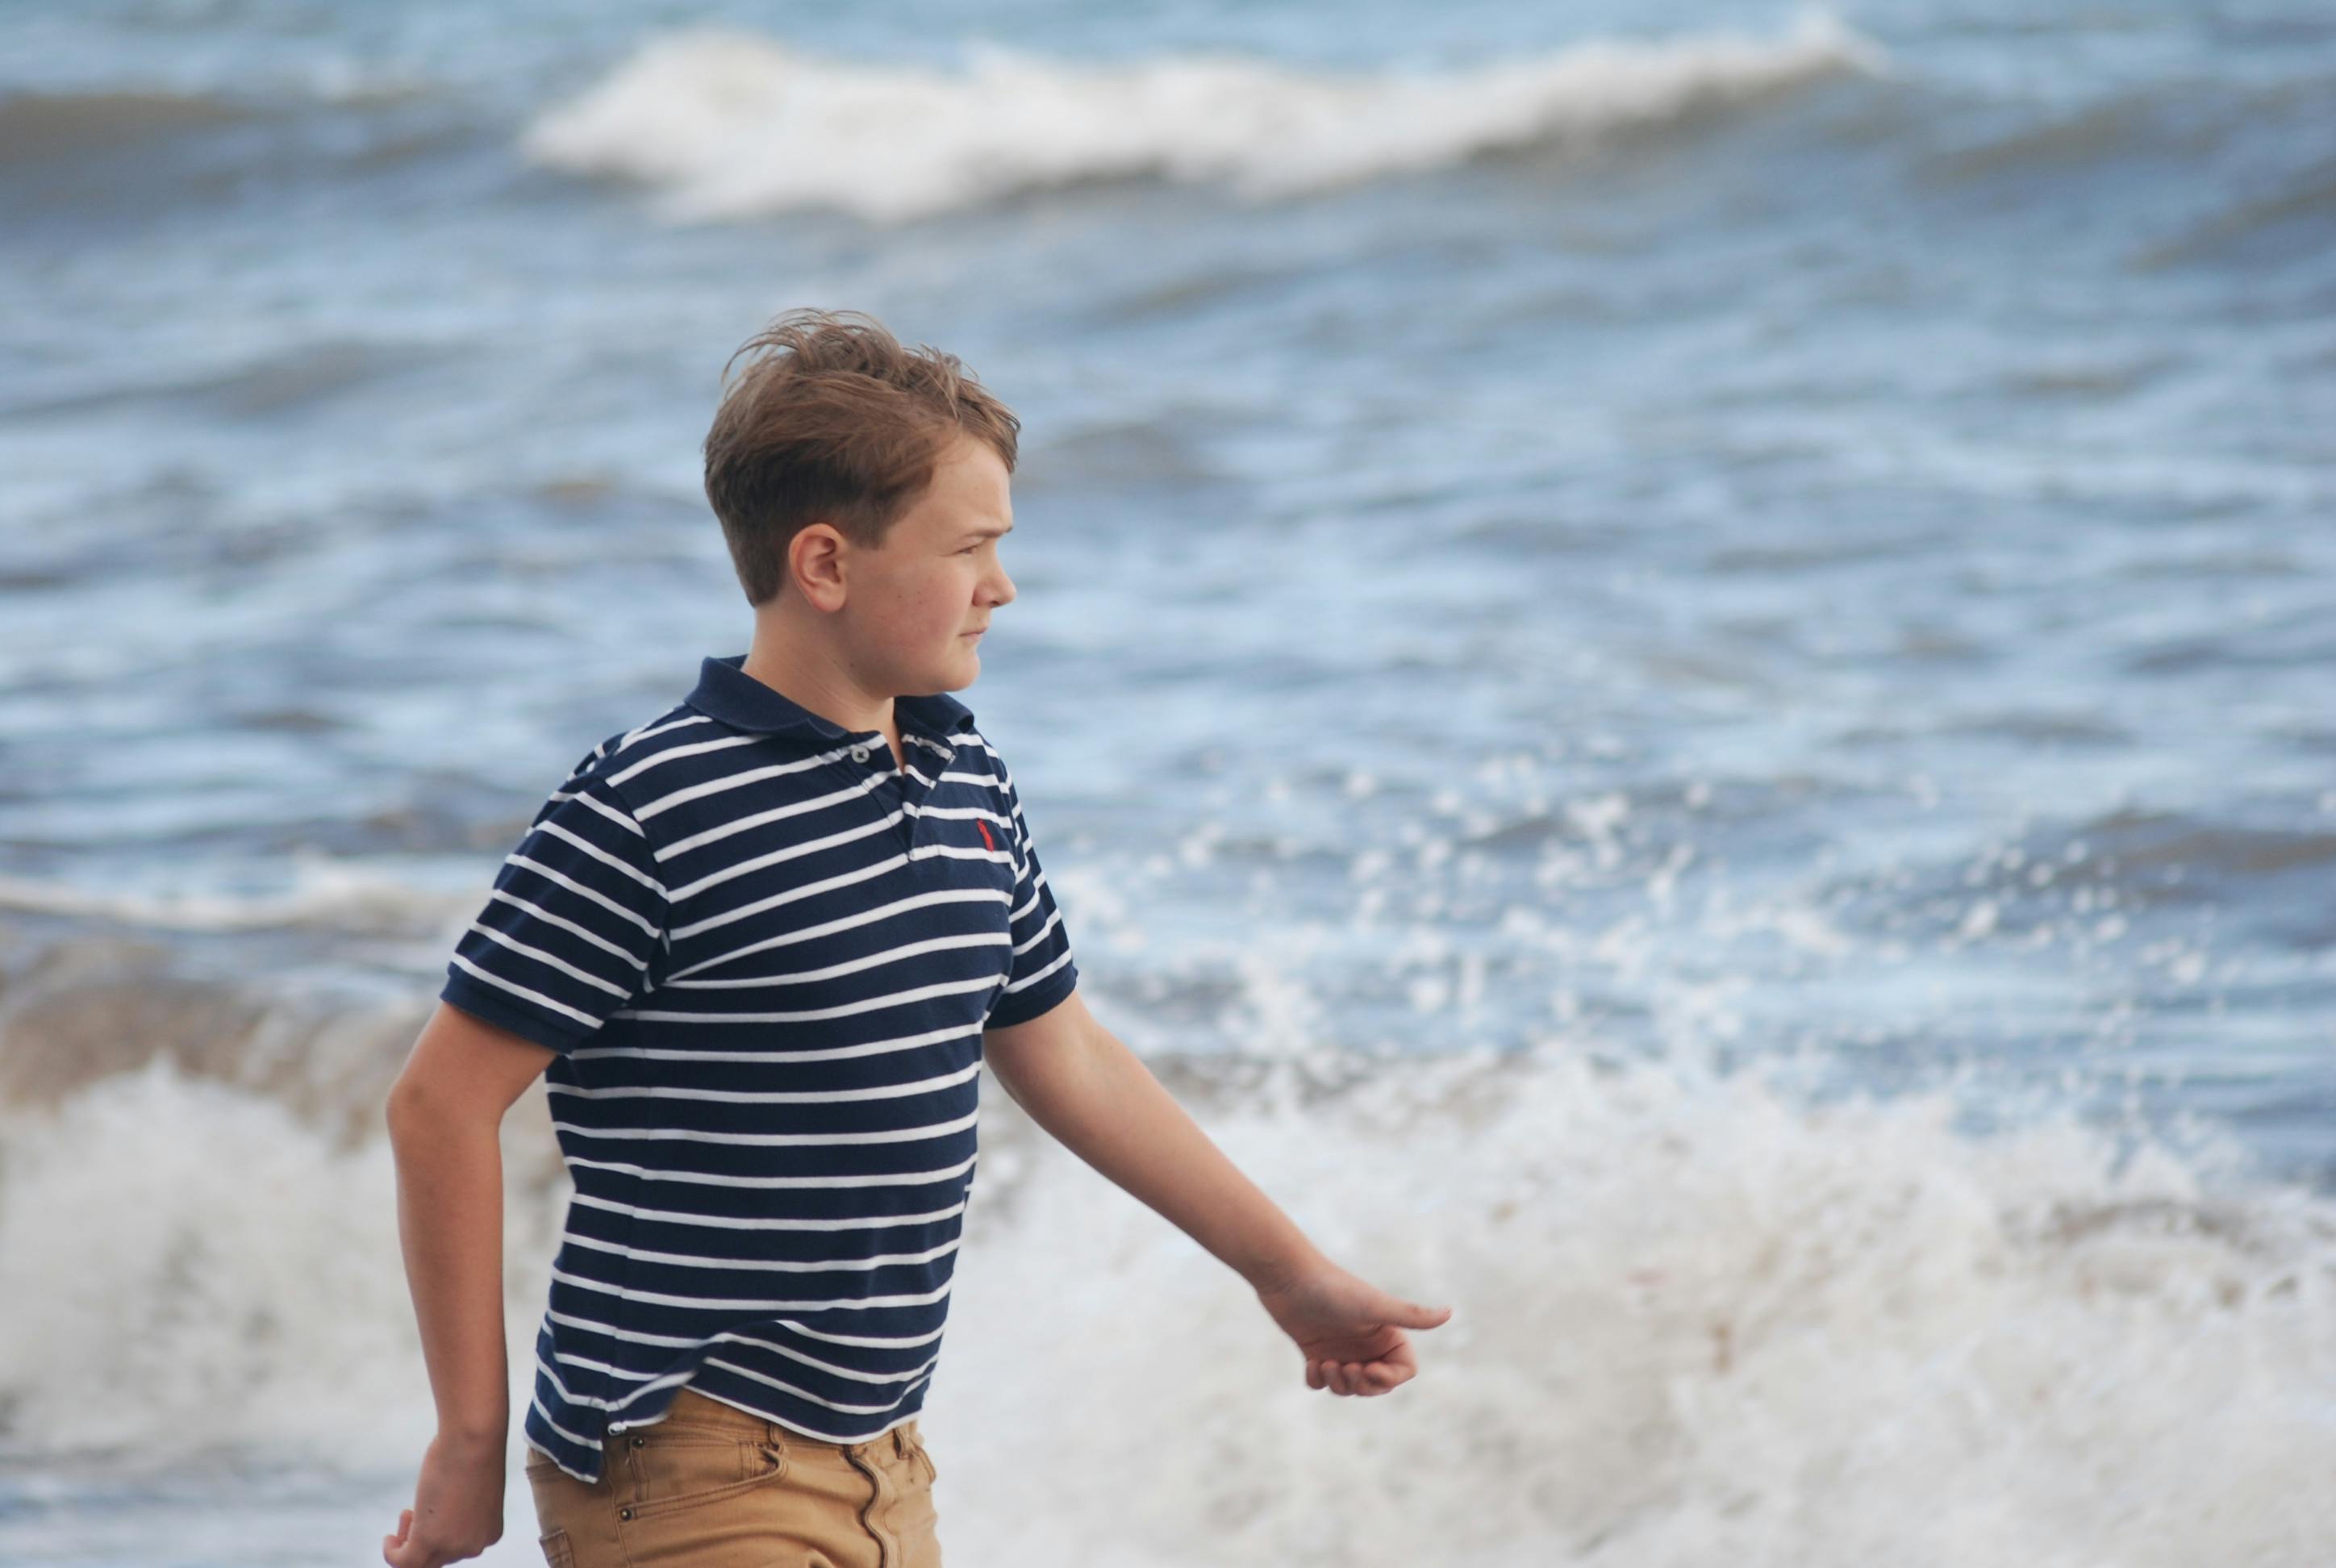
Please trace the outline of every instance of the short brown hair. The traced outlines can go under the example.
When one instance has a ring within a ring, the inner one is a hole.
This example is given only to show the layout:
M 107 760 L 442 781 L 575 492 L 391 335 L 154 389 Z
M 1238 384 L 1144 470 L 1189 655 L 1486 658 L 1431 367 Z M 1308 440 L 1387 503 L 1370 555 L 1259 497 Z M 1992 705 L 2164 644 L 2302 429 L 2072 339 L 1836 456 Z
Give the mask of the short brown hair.
M 872 550 L 930 483 L 939 459 L 959 432 L 988 443 L 1011 473 L 1016 466 L 1020 421 L 951 355 L 925 346 L 908 350 L 881 323 L 862 312 L 804 309 L 784 313 L 740 347 L 725 367 L 724 378 L 741 355 L 753 356 L 735 383 L 728 385 L 705 443 L 705 486 L 750 604 L 760 605 L 779 593 L 786 581 L 785 553 L 793 536 L 810 522 L 828 521 L 856 545 Z

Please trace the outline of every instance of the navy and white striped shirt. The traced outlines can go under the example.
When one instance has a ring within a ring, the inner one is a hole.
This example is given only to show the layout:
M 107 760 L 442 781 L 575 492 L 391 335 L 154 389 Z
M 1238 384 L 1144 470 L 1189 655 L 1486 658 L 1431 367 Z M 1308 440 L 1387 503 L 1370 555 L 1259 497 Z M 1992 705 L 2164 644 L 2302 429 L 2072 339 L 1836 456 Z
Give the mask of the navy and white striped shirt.
M 539 812 L 450 960 L 445 1001 L 559 1052 L 545 1074 L 556 1132 L 575 1187 L 539 1333 L 526 1439 L 573 1475 L 597 1480 L 604 1434 L 661 1420 L 681 1385 L 819 1438 L 863 1442 L 917 1415 L 934 1372 L 974 1164 L 982 1031 L 1035 1018 L 1072 993 L 1077 971 L 1008 772 L 964 706 L 946 695 L 895 698 L 905 768 L 881 731 L 846 732 L 744 672 L 740 657 L 706 659 L 686 703 L 593 748 Z

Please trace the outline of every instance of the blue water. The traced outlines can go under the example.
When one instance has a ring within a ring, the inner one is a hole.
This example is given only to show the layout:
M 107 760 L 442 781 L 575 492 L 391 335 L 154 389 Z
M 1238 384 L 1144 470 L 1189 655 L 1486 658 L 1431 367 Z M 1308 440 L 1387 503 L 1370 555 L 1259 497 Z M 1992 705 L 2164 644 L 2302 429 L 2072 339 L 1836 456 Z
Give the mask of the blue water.
M 1385 1522 L 1324 1561 L 1548 1561 L 1548 1543 L 1615 1561 L 1843 1561 L 1910 1544 L 1919 1479 L 1951 1474 L 1981 1500 L 1932 1561 L 2324 1562 L 2336 1552 L 2328 1505 L 2248 1486 L 2336 1458 L 2336 17 L 2305 5 L 1588 6 L 371 7 L 292 4 L 19 5 L 0 15 L 0 1272 L 66 1302 L 0 1352 L 5 1446 L 30 1463 L 109 1453 L 183 1477 L 190 1452 L 158 1431 L 214 1419 L 257 1454 L 303 1403 L 321 1343 L 372 1346 L 405 1413 L 365 1473 L 390 1496 L 428 1429 L 394 1256 L 293 1314 L 287 1349 L 120 1306 L 174 1289 L 154 1249 L 213 1232 L 193 1197 L 97 1261 L 75 1251 L 140 1200 L 87 1150 L 218 1144 L 204 1117 L 288 1116 L 287 1193 L 330 1173 L 387 1204 L 373 1110 L 499 857 L 581 746 L 674 701 L 706 655 L 744 651 L 749 619 L 698 487 L 697 452 L 729 351 L 784 307 L 851 306 L 961 355 L 1025 420 L 1007 608 L 966 699 L 1014 764 L 1099 1017 L 1155 1062 L 1243 1063 L 1309 1090 L 1478 1060 L 1523 1074 L 1508 1120 L 1455 1150 L 1540 1182 L 1563 1064 L 1666 1074 L 1662 1116 L 1600 1123 L 1582 1173 L 1637 1168 L 1651 1128 L 1703 1124 L 1762 1151 L 1782 1207 L 1679 1202 L 1712 1257 L 1753 1229 L 1812 1245 L 1794 1203 L 1841 1137 L 1823 1108 L 1872 1096 L 1952 1130 L 1874 1143 L 1902 1184 L 1973 1183 L 1970 1213 L 2124 1216 L 2160 1306 L 2244 1276 L 2263 1315 L 2121 1345 L 2141 1385 L 1990 1443 L 1911 1443 L 1883 1469 L 1776 1513 L 1780 1478 L 1708 1470 L 1721 1427 L 1689 1420 L 1622 1527 L 1558 1481 L 1509 1514 L 1451 1478 L 1482 1539 Z M 1233 1091 L 1215 1103 L 1300 1150 L 1276 1196 L 1334 1227 L 1361 1128 Z M 1479 1302 L 1568 1300 L 1580 1191 L 1560 1189 L 1533 1245 L 1464 1222 Z M 248 1305 L 347 1237 L 290 1197 L 274 1222 L 220 1250 L 220 1299 Z M 1176 1489 L 1196 1535 L 1125 1561 L 1303 1561 L 1303 1507 L 1212 1513 Z M 2075 1287 L 1945 1320 L 2081 1367 L 2112 1339 Z M 0 1549 L 130 1563 L 139 1547 L 55 1548 L 102 1513 L 66 1466 L 54 1501 L 0 1488 Z M 1466 1407 L 1544 1456 L 1620 1407 L 1569 1382 Z M 1857 1246 L 1858 1354 L 1935 1368 L 1884 1300 L 1911 1261 Z M 962 1452 L 1016 1379 L 953 1330 Z M 1811 1475 L 1847 1422 L 1747 1398 Z M 2214 1428 L 2187 1381 L 2213 1367 L 2286 1368 Z M 170 1364 L 234 1365 L 219 1387 L 91 1371 L 131 1338 Z M 988 1492 L 943 1485 L 944 1536 L 977 1551 Z M 1031 1560 L 1105 1561 L 1110 1513 L 1051 1542 Z M 1582 1291 L 1628 1276 L 1638 1189 Z M 2068 1454 L 2082 1430 L 2119 1437 L 2120 1490 Z M 2095 1152 L 2029 1164 L 2019 1135 L 2049 1126 Z M 1066 1264 L 1075 1242 L 1007 1229 L 991 1246 Z M 1428 1144 L 1451 1128 L 1424 1097 L 1395 1119 Z M 287 1505 L 268 1561 L 313 1559 Z M 2057 1488 L 2018 1503 L 2006 1455 Z M 1614 1325 L 1611 1361 L 1667 1342 Z M 1775 1288 L 1715 1267 L 1718 1300 Z M 1474 1216 L 1460 1175 L 1416 1178 Z

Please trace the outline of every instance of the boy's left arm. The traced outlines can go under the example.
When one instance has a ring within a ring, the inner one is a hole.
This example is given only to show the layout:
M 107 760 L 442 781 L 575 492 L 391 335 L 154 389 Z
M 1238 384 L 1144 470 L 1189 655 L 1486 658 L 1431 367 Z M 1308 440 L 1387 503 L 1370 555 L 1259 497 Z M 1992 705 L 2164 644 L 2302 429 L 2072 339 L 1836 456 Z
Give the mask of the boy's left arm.
M 984 1054 L 990 1071 L 1039 1125 L 1101 1173 L 1173 1223 L 1252 1284 L 1261 1305 L 1304 1354 L 1306 1384 L 1341 1395 L 1383 1395 L 1416 1375 L 1416 1363 L 1405 1329 L 1433 1329 L 1450 1320 L 1452 1308 L 1420 1306 L 1383 1291 L 1340 1268 L 1318 1251 L 1286 1214 L 1234 1165 L 1133 1052 L 1093 1018 L 1077 990 L 1028 1022 L 985 1031 Z

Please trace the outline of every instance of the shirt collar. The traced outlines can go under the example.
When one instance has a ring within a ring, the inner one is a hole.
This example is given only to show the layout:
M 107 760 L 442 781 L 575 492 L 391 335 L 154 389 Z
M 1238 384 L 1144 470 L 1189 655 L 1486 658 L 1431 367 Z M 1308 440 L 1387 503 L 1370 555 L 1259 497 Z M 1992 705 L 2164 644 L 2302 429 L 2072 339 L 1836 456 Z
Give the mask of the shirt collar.
M 703 658 L 698 684 L 685 700 L 689 707 L 737 729 L 766 734 L 797 734 L 823 743 L 861 739 L 877 732 L 848 732 L 791 700 L 778 690 L 743 672 L 745 655 Z M 974 726 L 971 710 L 944 693 L 923 696 L 900 696 L 894 698 L 895 716 L 904 731 L 948 743 L 949 737 Z

